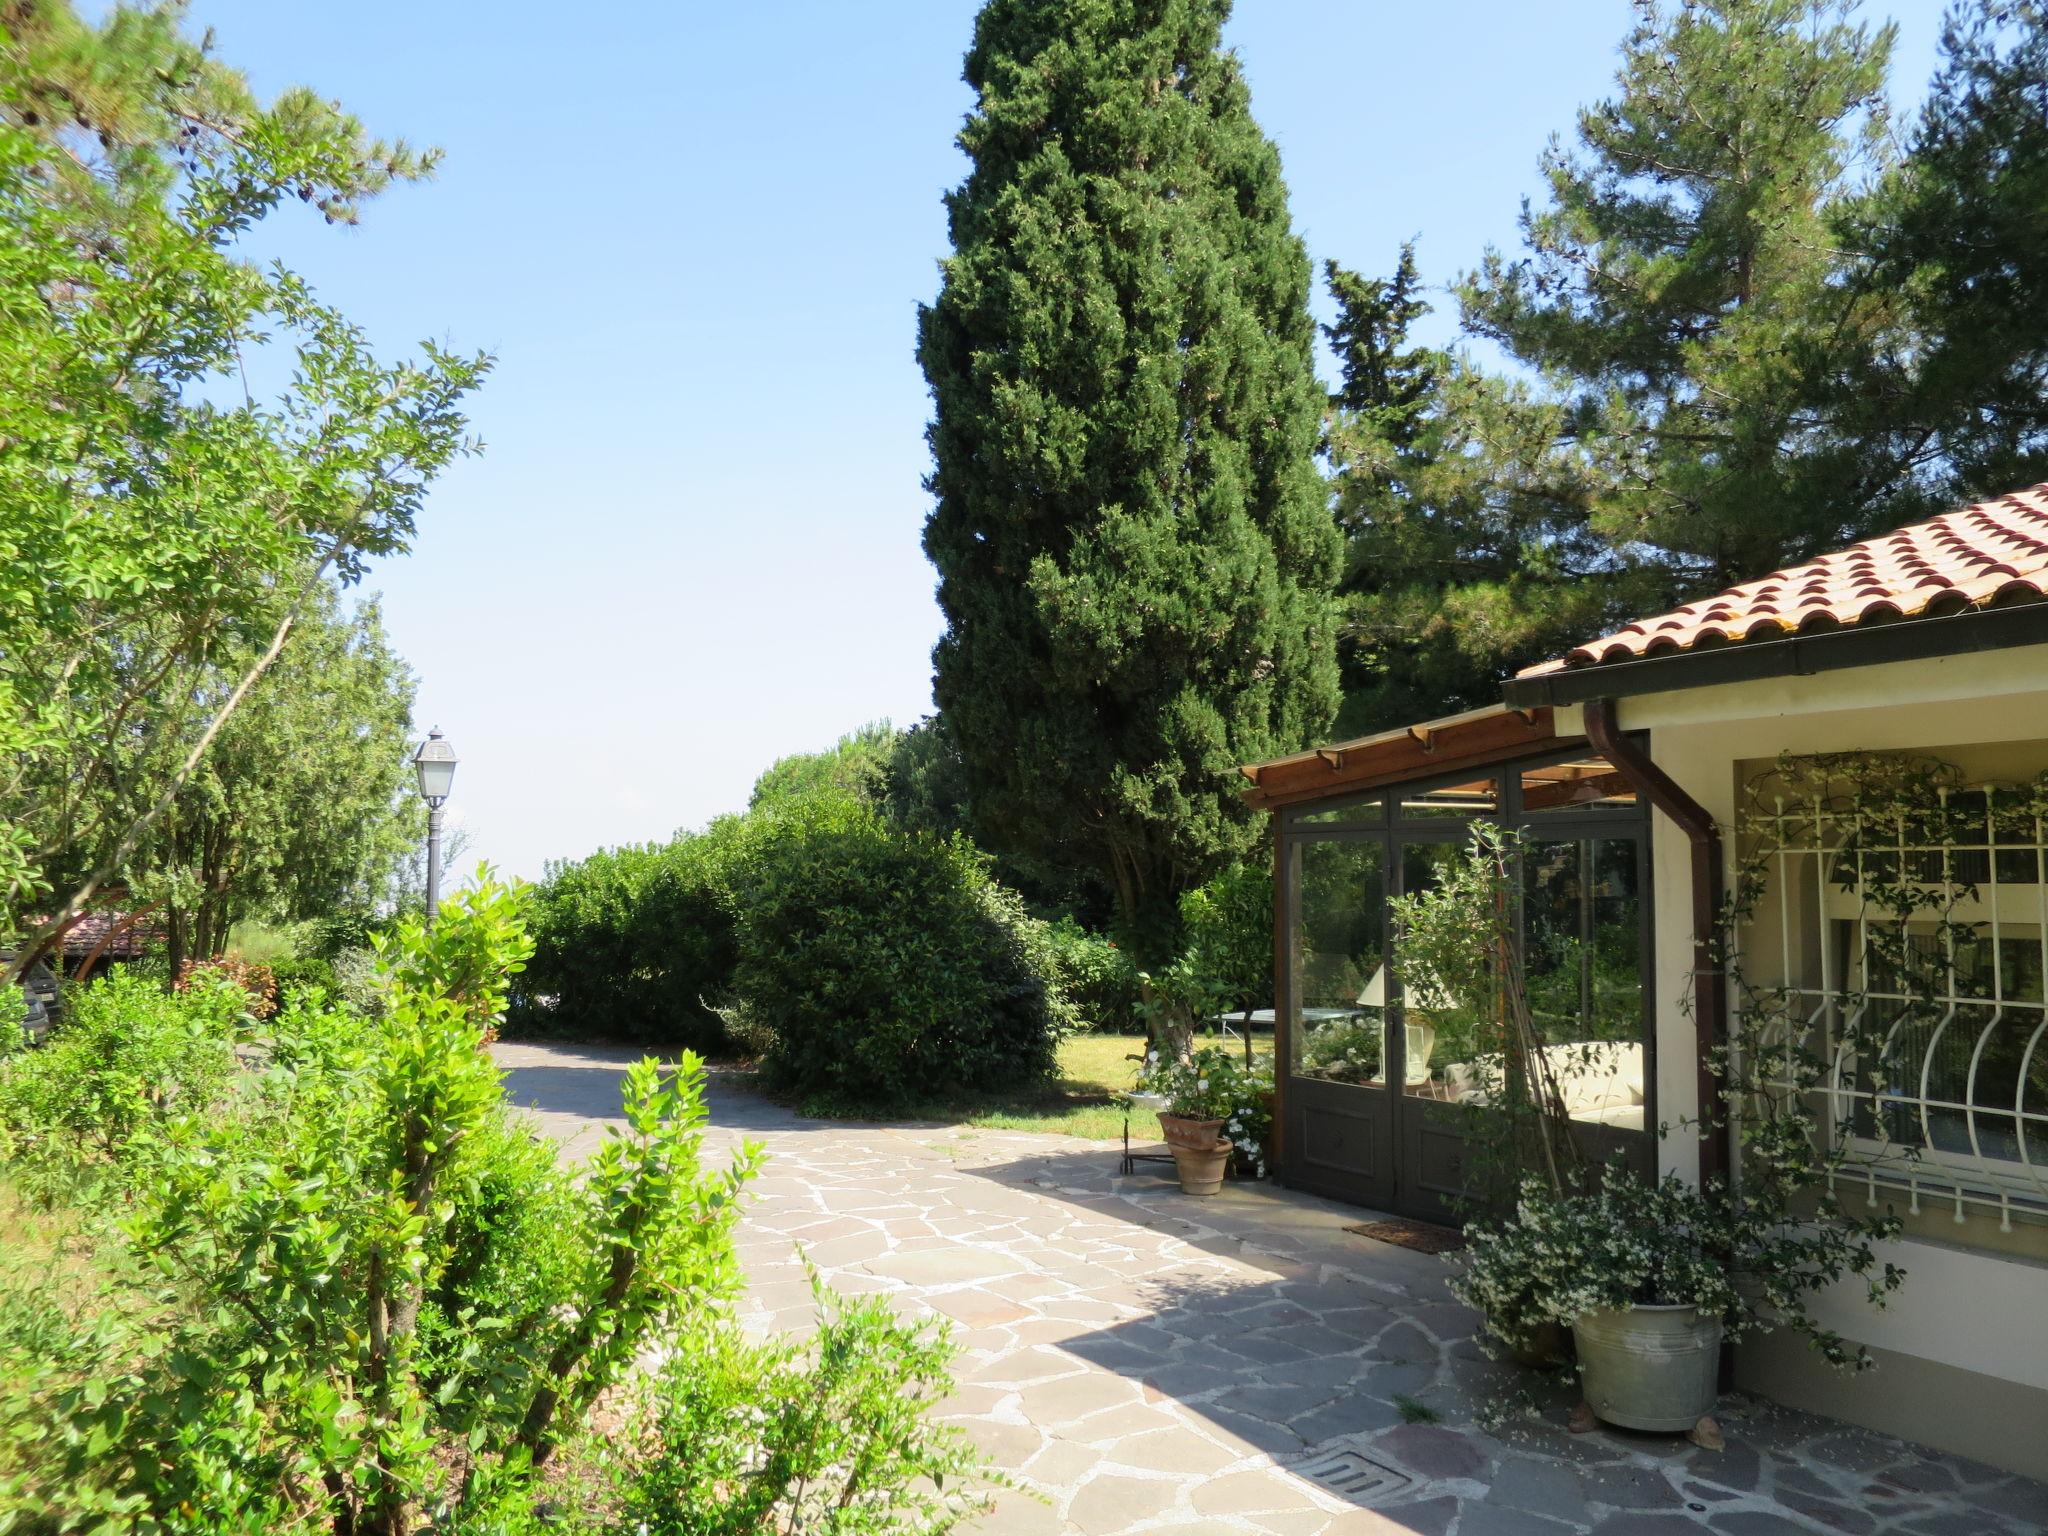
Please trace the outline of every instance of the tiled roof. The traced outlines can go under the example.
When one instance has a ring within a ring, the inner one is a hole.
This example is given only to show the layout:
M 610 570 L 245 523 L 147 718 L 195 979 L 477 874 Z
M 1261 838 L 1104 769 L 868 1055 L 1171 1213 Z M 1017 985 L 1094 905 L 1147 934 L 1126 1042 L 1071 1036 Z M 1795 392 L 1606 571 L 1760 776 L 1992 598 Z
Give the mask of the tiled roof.
M 1648 658 L 1711 646 L 1829 630 L 1888 620 L 1933 617 L 2008 600 L 2048 597 L 2048 482 L 1995 499 L 1964 507 L 1737 586 L 1664 615 L 1640 621 L 1518 674 L 1527 677 L 1558 670 Z
M 80 958 L 92 952 L 110 932 L 128 918 L 126 912 L 102 910 L 84 913 L 63 936 L 62 949 L 67 958 Z M 109 959 L 132 959 L 140 956 L 149 942 L 162 937 L 159 925 L 140 920 L 116 935 L 103 953 Z

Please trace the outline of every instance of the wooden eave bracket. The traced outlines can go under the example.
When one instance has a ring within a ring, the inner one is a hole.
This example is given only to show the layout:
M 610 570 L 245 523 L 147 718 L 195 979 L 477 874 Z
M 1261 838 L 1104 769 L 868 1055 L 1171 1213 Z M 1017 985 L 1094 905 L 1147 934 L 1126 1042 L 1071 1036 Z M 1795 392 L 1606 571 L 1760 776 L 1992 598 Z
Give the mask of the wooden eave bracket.
M 1436 748 L 1435 730 L 1425 726 L 1410 726 L 1407 733 L 1417 744 L 1425 754 L 1432 754 Z
M 1343 768 L 1345 759 L 1343 750 L 1328 748 L 1317 748 L 1316 755 L 1331 771 L 1338 771 Z

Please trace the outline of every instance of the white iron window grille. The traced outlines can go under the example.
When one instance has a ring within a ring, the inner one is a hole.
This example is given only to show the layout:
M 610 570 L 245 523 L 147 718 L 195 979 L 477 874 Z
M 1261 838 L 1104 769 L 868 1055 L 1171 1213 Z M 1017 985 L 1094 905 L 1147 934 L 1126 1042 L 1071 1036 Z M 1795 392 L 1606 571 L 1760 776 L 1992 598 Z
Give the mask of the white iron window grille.
M 2040 789 L 1928 784 L 1923 805 L 1888 807 L 1879 814 L 1857 797 L 1757 795 L 1746 810 L 1745 845 L 1764 883 L 1735 933 L 1746 984 L 1815 1057 L 1827 1127 L 1846 1153 L 1835 1182 L 1860 1184 L 1869 1203 L 1902 1191 L 1915 1214 L 1929 1201 L 1952 1207 L 1959 1224 L 1970 1209 L 1995 1211 L 2008 1231 L 2016 1214 L 2048 1214 L 2048 841 Z

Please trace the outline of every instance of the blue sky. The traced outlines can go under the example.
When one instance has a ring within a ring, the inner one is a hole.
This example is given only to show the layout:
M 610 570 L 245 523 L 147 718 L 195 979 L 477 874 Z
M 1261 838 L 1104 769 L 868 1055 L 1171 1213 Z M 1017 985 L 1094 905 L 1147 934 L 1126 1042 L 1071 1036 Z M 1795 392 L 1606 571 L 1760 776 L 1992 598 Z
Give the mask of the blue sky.
M 444 728 L 462 757 L 451 807 L 481 856 L 520 876 L 602 845 L 662 837 L 742 806 L 766 763 L 886 715 L 904 724 L 929 710 L 929 650 L 941 627 L 921 547 L 928 399 L 913 357 L 915 306 L 933 293 L 945 236 L 941 196 L 965 170 L 952 138 L 972 98 L 958 75 L 976 7 L 971 0 L 781 0 L 766 5 L 617 0 L 582 6 L 431 0 L 193 0 L 192 15 L 264 92 L 302 82 L 343 101 L 374 129 L 445 149 L 439 180 L 369 205 L 360 229 L 332 231 L 294 210 L 262 239 L 395 353 L 423 336 L 496 352 L 499 366 L 473 407 L 488 453 L 454 468 L 433 493 L 414 553 L 373 572 L 395 642 L 421 675 L 419 721 Z M 1244 59 L 1257 116 L 1281 149 L 1296 223 L 1313 257 L 1382 272 L 1411 235 L 1429 281 L 1443 284 L 1491 243 L 1509 245 L 1545 139 L 1610 84 L 1626 1 L 1241 0 L 1226 37 Z M 1936 0 L 1899 0 L 1898 95 L 1916 98 L 1933 66 Z

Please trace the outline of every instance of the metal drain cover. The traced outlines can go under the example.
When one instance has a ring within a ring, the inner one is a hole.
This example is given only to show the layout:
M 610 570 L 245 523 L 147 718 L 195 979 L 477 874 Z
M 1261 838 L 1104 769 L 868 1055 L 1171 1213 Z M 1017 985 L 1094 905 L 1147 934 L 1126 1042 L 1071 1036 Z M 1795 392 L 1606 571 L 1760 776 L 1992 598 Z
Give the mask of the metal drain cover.
M 1321 1488 L 1356 1503 L 1370 1503 L 1408 1489 L 1413 1480 L 1408 1474 L 1379 1462 L 1352 1446 L 1325 1446 L 1307 1453 L 1291 1465 L 1290 1470 Z

